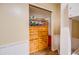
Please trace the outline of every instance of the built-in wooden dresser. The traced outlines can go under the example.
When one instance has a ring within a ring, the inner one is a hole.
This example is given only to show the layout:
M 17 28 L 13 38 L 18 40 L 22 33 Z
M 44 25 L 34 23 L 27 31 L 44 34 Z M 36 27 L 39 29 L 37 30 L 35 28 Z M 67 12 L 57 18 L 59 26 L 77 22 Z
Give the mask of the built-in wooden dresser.
M 48 26 L 30 26 L 29 32 L 30 30 L 30 53 L 32 53 L 36 52 L 40 50 L 42 50 L 46 48 L 48 48 Z

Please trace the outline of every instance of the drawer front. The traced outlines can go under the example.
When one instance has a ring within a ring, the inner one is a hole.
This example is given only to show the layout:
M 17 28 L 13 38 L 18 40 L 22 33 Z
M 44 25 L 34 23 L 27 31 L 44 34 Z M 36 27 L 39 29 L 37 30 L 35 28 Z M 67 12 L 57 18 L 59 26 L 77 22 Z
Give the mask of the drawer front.
M 34 40 L 30 41 L 30 53 L 37 52 L 38 50 L 38 40 Z
M 39 26 L 41 27 L 37 27 L 33 28 L 35 27 L 30 27 L 30 35 L 29 33 L 30 37 L 30 53 L 32 53 L 36 52 L 40 50 L 42 50 L 48 47 L 48 27 L 46 26 Z
M 46 39 L 39 39 L 39 45 L 38 43 L 39 47 L 39 50 L 42 50 L 48 47 L 48 40 Z
M 38 36 L 36 35 L 30 35 L 29 38 L 30 36 L 30 40 L 37 40 L 38 38 Z

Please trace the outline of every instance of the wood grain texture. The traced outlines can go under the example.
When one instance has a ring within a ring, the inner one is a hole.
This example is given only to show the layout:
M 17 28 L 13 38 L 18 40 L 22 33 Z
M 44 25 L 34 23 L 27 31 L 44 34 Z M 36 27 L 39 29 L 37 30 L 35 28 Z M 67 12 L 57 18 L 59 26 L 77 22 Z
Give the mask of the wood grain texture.
M 48 47 L 48 26 L 30 26 L 30 31 L 29 29 L 30 33 L 30 53 L 32 53 L 36 52 L 40 50 L 42 50 Z

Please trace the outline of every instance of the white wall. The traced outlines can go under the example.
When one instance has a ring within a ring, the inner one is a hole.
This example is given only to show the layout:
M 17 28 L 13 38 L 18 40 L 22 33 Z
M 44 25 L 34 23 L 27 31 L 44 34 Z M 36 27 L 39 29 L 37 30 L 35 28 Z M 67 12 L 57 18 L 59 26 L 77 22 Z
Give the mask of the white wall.
M 28 54 L 29 50 L 29 44 L 28 46 L 29 42 L 29 32 L 28 34 L 29 30 L 28 32 L 29 28 L 28 29 L 29 25 L 29 8 L 28 4 L 0 4 L 0 46 L 6 45 L 5 46 L 3 49 L 0 48 L 0 54 L 23 54 Z M 14 46 L 10 47 L 6 46 L 7 44 L 10 45 L 12 43 L 16 43 L 14 42 L 18 42 L 15 44 L 12 45 Z M 22 53 L 22 51 L 27 51 L 27 52 L 23 53 L 25 52 Z M 17 43 L 22 42 L 19 44 Z M 20 45 L 24 44 L 23 46 Z M 25 41 L 26 43 L 26 44 L 25 46 Z M 23 41 L 24 43 L 22 43 Z M 27 45 L 27 49 L 26 47 Z M 21 53 L 19 52 L 21 51 Z M 22 48 L 24 49 L 21 49 Z
M 79 7 L 78 9 L 79 3 L 70 3 L 68 4 L 69 6 L 69 18 L 70 18 L 74 17 L 79 16 Z
M 71 53 L 71 36 L 70 33 L 71 35 L 69 25 L 68 12 L 68 5 L 66 4 L 61 4 L 61 26 L 60 39 L 60 54 L 63 55 L 70 55 Z
M 54 48 L 56 51 L 57 49 L 59 53 L 60 47 L 60 35 L 54 35 Z

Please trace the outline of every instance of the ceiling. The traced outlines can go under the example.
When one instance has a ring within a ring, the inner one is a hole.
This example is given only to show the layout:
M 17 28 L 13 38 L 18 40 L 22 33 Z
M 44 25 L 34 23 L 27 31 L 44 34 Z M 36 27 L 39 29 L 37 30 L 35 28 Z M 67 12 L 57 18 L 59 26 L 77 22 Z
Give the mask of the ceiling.
M 70 18 L 73 20 L 78 20 L 79 22 L 79 16 L 75 16 L 75 17 Z

